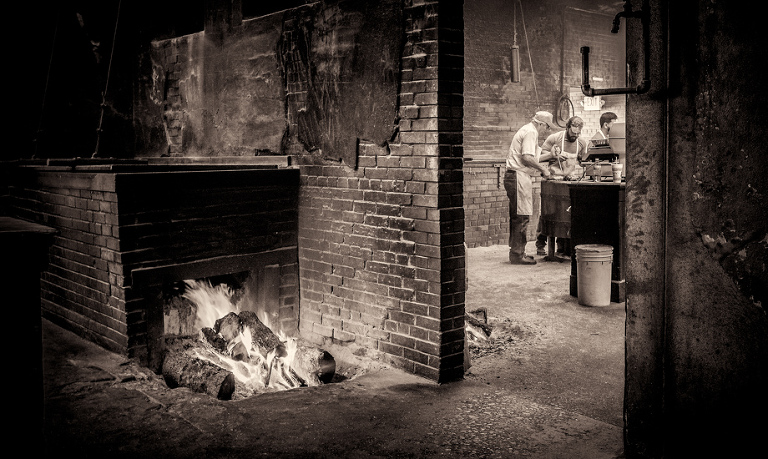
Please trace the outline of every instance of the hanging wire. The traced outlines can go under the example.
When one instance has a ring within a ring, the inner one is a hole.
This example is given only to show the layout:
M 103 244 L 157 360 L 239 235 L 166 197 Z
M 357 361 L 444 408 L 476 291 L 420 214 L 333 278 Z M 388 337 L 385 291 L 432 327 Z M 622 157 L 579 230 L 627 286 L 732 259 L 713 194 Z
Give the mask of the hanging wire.
M 513 46 L 517 46 L 517 40 L 516 13 L 517 9 L 513 6 Z
M 104 111 L 106 104 L 106 96 L 109 84 L 111 69 L 114 53 L 116 38 L 118 27 L 122 0 L 118 1 L 117 13 L 113 35 L 110 57 L 108 65 L 105 87 L 104 91 L 102 93 L 101 109 L 99 123 L 97 130 L 96 144 L 94 152 L 90 158 L 97 158 L 99 151 L 100 136 L 102 131 L 102 126 L 104 115 Z
M 33 160 L 37 157 L 38 149 L 40 141 L 40 137 L 43 131 L 42 128 L 45 110 L 47 95 L 52 67 L 57 35 L 58 34 L 59 16 L 59 12 L 57 10 L 53 36 L 51 47 L 51 52 L 49 57 L 49 61 L 43 93 L 42 102 L 37 130 L 35 134 L 34 143 L 34 151 L 32 157 Z
M 530 47 L 528 39 L 527 31 L 525 25 L 523 10 L 521 0 L 517 0 L 520 6 L 521 15 L 521 19 L 525 36 L 531 70 L 533 76 L 533 80 L 534 90 L 536 95 L 537 105 L 539 109 L 540 105 L 539 97 L 536 85 L 535 74 L 533 67 Z

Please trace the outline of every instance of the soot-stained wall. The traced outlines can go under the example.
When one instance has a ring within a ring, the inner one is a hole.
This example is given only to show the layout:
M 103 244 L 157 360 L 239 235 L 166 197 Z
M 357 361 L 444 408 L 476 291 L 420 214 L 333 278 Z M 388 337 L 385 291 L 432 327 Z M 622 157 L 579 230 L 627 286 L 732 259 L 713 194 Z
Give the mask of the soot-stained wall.
M 241 20 L 233 6 L 230 27 L 220 27 L 209 23 L 205 32 L 170 39 L 153 41 L 149 56 L 151 76 L 140 89 L 136 113 L 138 138 L 143 140 L 143 153 L 148 155 L 167 154 L 171 156 L 235 156 L 285 153 L 287 143 L 298 140 L 305 153 L 342 161 L 355 168 L 359 141 L 382 145 L 393 137 L 397 123 L 400 58 L 404 39 L 401 1 L 374 2 L 344 1 L 318 3 L 253 19 Z M 303 97 L 286 100 L 286 90 L 292 94 L 301 93 Z M 294 128 L 289 130 L 288 112 L 295 120 Z M 161 125 L 165 133 L 156 132 Z
M 393 138 L 397 120 L 400 65 L 404 36 L 402 7 L 400 1 L 370 2 L 345 1 L 328 7 L 320 14 L 313 10 L 310 17 L 305 10 L 293 10 L 289 23 L 296 26 L 283 35 L 278 46 L 279 59 L 285 75 L 298 76 L 289 83 L 304 87 L 306 98 L 295 110 L 297 128 L 295 134 L 305 150 L 316 153 L 325 158 L 340 160 L 354 168 L 357 164 L 358 143 L 362 140 L 381 145 Z
M 767 420 L 754 415 L 768 409 L 768 318 L 765 311 L 768 257 L 768 163 L 758 153 L 764 150 L 762 126 L 768 122 L 765 100 L 768 80 L 761 64 L 767 39 L 758 32 L 761 19 L 735 3 L 691 0 L 670 2 L 657 0 L 650 2 L 650 36 L 644 37 L 639 19 L 627 22 L 627 61 L 633 72 L 642 71 L 645 38 L 649 39 L 651 89 L 647 94 L 627 96 L 627 295 L 625 425 L 626 457 L 745 457 L 761 447 Z M 641 2 L 632 2 L 637 10 Z
M 124 22 L 132 53 L 121 53 L 120 68 L 132 70 L 121 75 L 119 89 L 109 94 L 129 95 L 126 109 L 119 111 L 108 96 L 108 117 L 130 120 L 131 133 L 104 130 L 101 158 L 125 155 L 141 158 L 167 156 L 180 163 L 192 156 L 226 166 L 248 156 L 283 154 L 300 173 L 298 251 L 300 294 L 300 333 L 318 344 L 330 340 L 361 346 L 396 366 L 441 382 L 464 376 L 464 219 L 462 193 L 464 44 L 463 2 L 451 0 L 323 1 L 244 20 L 240 1 L 222 0 L 175 6 L 186 16 L 202 15 L 182 29 L 173 15 L 155 16 L 152 4 L 131 5 Z M 83 149 L 66 149 L 56 154 L 84 157 Z M 120 152 L 106 148 L 107 138 L 122 145 Z

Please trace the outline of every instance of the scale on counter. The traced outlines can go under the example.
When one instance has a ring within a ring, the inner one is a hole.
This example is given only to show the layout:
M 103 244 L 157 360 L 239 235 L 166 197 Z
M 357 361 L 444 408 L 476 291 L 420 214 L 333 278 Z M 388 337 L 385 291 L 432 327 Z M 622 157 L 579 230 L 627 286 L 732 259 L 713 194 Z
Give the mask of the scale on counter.
M 613 149 L 609 143 L 609 139 L 592 139 L 587 151 L 587 155 L 581 162 L 605 162 L 609 163 L 617 161 L 619 156 Z
M 612 177 L 611 163 L 617 162 L 619 158 L 619 154 L 615 152 L 610 144 L 608 139 L 593 139 L 589 141 L 589 146 L 586 157 L 581 160 L 580 164 L 585 170 L 585 175 L 591 177 L 595 175 L 595 166 L 600 165 L 600 177 Z

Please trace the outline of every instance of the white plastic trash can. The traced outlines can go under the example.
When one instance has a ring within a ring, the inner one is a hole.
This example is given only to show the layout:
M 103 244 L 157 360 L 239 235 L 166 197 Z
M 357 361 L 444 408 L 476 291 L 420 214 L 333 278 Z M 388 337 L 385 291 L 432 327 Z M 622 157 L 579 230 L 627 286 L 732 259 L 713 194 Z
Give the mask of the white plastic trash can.
M 577 288 L 579 304 L 586 306 L 608 306 L 610 302 L 613 247 L 609 245 L 591 244 L 584 244 L 575 246 L 575 254 L 577 265 Z

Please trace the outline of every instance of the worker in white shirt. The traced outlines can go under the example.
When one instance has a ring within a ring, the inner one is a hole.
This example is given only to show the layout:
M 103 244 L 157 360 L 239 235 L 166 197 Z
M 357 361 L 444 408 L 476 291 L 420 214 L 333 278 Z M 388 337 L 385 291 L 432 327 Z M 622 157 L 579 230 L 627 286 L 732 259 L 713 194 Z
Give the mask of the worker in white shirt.
M 509 244 L 509 260 L 511 264 L 530 265 L 536 265 L 536 260 L 525 254 L 525 246 L 527 242 L 527 230 L 533 210 L 533 177 L 540 177 L 549 178 L 551 174 L 547 164 L 550 159 L 557 159 L 552 153 L 543 154 L 539 142 L 539 138 L 556 126 L 553 121 L 553 115 L 545 111 L 538 111 L 533 117 L 530 122 L 520 128 L 514 136 L 508 151 L 504 184 L 509 200 L 509 221 L 510 225 Z

